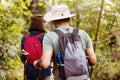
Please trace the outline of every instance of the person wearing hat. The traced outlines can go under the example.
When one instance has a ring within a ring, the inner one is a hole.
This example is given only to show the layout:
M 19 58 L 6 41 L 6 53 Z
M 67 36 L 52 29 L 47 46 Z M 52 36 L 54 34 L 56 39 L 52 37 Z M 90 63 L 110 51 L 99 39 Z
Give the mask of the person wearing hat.
M 54 5 L 52 8 L 52 10 L 44 15 L 44 20 L 48 22 L 51 22 L 54 26 L 55 28 L 60 30 L 65 33 L 72 32 L 74 28 L 69 25 L 70 19 L 72 17 L 76 15 L 77 14 L 71 14 L 69 9 L 67 5 Z M 59 41 L 58 35 L 53 31 L 49 31 L 51 32 L 48 32 L 45 36 L 43 40 L 43 54 L 40 60 L 39 61 L 35 61 L 34 64 L 34 66 L 40 65 L 42 67 L 46 69 L 50 66 L 52 57 L 56 57 L 52 55 L 54 55 L 58 54 L 59 50 L 60 52 L 59 46 L 58 39 Z M 79 34 L 78 34 L 81 38 L 82 43 L 88 57 L 88 59 L 91 65 L 92 63 L 92 65 L 96 64 L 96 56 L 95 56 L 93 48 L 92 43 L 89 36 L 85 31 L 81 30 L 79 30 Z M 61 80 L 60 78 L 58 69 L 53 69 L 54 79 L 55 80 Z M 84 76 L 80 76 L 79 79 L 71 79 L 74 80 L 83 80 L 82 77 Z M 53 61 L 55 65 L 56 60 L 55 62 L 55 58 L 53 58 Z M 89 77 L 88 79 L 84 79 L 86 80 L 90 80 Z

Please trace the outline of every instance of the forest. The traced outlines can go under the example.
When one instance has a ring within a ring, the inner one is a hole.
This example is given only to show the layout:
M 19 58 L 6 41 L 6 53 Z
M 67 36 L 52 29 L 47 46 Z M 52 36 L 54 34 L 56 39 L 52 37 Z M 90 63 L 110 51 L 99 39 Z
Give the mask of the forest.
M 94 66 L 90 68 L 91 72 L 91 80 L 120 80 L 120 0 L 0 0 L 0 80 L 23 80 L 24 68 L 24 66 L 20 60 L 21 50 L 21 40 L 22 36 L 29 32 L 27 32 L 27 30 L 29 26 L 29 20 L 31 15 L 35 13 L 44 15 L 46 12 L 50 11 L 51 7 L 56 4 L 64 4 L 68 5 L 71 11 L 71 13 L 76 13 L 77 15 L 71 19 L 70 25 L 81 29 L 87 32 L 90 36 L 93 43 L 94 48 L 96 57 L 97 57 L 97 64 Z M 47 24 L 47 29 L 50 30 L 53 28 L 51 25 Z

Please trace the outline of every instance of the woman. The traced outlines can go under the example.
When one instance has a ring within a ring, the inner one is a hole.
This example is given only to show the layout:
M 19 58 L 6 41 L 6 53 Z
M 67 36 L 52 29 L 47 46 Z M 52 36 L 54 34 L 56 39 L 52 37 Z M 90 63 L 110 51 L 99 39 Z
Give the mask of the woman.
M 25 74 L 27 78 L 27 80 L 38 80 L 39 78 L 38 77 L 39 75 L 41 79 L 39 80 L 49 80 L 51 73 L 51 69 L 50 68 L 46 69 L 41 69 L 40 71 L 40 68 L 38 72 L 38 68 L 37 70 L 33 65 L 28 62 L 25 54 L 22 54 L 20 58 L 22 59 L 20 60 L 24 63 L 25 67 Z M 42 33 L 43 34 L 46 32 L 45 29 L 43 17 L 42 15 L 35 14 L 37 15 L 33 15 L 31 18 L 30 26 L 28 32 L 29 32 L 29 36 L 35 36 Z M 24 48 L 24 43 L 26 39 L 26 36 L 24 36 L 21 41 L 21 48 L 22 52 Z M 42 41 L 44 36 L 45 35 L 41 36 L 40 35 L 39 39 L 42 45 Z M 42 74 L 39 74 L 40 73 Z

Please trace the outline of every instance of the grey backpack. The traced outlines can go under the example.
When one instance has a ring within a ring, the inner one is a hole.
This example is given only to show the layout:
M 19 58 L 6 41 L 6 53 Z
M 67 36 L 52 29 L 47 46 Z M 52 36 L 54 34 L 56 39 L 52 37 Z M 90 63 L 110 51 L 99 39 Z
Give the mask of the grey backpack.
M 60 54 L 62 58 L 62 64 L 59 65 L 58 68 L 60 76 L 62 80 L 66 80 L 69 77 L 76 76 L 87 75 L 89 76 L 88 62 L 85 51 L 83 48 L 80 37 L 78 34 L 79 29 L 75 28 L 72 33 L 64 33 L 61 31 L 57 29 L 53 30 L 54 32 L 58 34 L 59 38 L 59 42 Z

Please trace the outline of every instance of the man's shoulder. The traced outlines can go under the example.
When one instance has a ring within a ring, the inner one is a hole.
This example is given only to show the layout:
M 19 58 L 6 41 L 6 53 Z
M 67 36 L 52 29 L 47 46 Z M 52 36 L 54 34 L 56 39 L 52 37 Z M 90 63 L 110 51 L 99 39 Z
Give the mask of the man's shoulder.
M 87 34 L 84 30 L 80 29 L 79 30 L 78 34 L 81 35 L 86 35 Z
M 79 29 L 80 34 L 81 33 L 85 33 L 85 31 L 81 29 Z
M 88 33 L 83 30 L 79 29 L 78 35 L 82 38 L 84 39 L 88 39 L 89 36 Z
M 44 35 L 45 40 L 46 38 L 52 40 L 52 39 L 56 39 L 58 37 L 56 33 L 52 31 L 50 31 Z
M 55 35 L 55 32 L 51 30 L 51 31 L 48 32 L 44 35 L 47 36 Z

